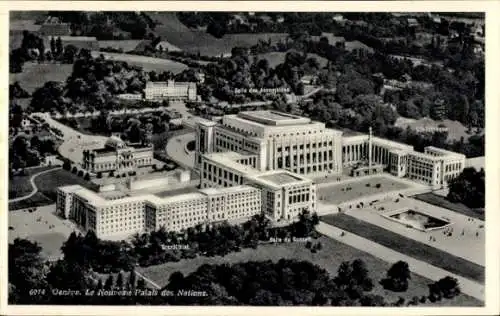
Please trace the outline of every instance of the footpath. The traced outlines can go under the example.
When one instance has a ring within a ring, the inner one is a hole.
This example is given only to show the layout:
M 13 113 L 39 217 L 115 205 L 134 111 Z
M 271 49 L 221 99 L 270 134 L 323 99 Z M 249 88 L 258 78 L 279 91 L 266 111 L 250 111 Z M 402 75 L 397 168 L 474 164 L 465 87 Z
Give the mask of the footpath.
M 340 229 L 334 226 L 321 222 L 315 227 L 319 233 L 343 243 L 368 253 L 389 263 L 392 264 L 400 260 L 407 262 L 412 272 L 432 280 L 436 281 L 446 276 L 450 276 L 457 279 L 460 286 L 461 292 L 484 302 L 484 285 L 470 280 L 416 259 L 398 252 L 374 242 L 370 240 Z M 344 232 L 344 236 L 340 235 Z

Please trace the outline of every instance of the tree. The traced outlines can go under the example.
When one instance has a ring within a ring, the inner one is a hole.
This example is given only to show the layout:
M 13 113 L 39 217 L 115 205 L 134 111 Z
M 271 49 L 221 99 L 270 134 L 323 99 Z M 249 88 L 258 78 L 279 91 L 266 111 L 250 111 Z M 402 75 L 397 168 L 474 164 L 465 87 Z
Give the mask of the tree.
M 137 277 L 135 270 L 136 269 L 132 269 L 132 271 L 130 271 L 130 273 L 128 281 L 128 286 L 133 289 L 136 287 L 136 283 Z
M 453 202 L 460 202 L 472 208 L 484 208 L 485 204 L 485 174 L 484 169 L 477 171 L 473 168 L 465 168 L 460 175 L 449 183 L 449 192 L 447 196 L 448 199 Z
M 117 277 L 115 285 L 117 289 L 122 289 L 124 286 L 124 279 L 123 274 L 124 273 L 120 272 Z
M 141 279 L 138 279 L 136 288 L 141 290 L 146 289 L 146 283 L 144 279 L 143 278 L 139 278 Z
M 75 290 L 84 293 L 91 285 L 90 279 L 87 276 L 85 268 L 78 264 L 70 263 L 64 260 L 58 260 L 55 265 L 52 266 L 47 276 L 47 281 L 53 289 L 58 289 Z M 81 298 L 77 296 L 63 296 L 58 298 L 63 302 L 73 303 L 80 302 Z
M 32 289 L 46 289 L 47 285 L 45 281 L 46 271 L 40 253 L 42 248 L 37 243 L 24 239 L 16 238 L 12 244 L 9 243 L 8 256 L 8 282 L 13 285 L 12 292 L 13 297 L 9 297 L 9 302 L 21 304 L 32 304 L 36 302 L 43 302 L 43 296 L 33 296 L 28 293 Z
M 439 296 L 441 295 L 446 298 L 450 299 L 460 294 L 461 292 L 458 281 L 457 279 L 449 276 L 447 276 L 432 284 L 435 286 L 430 287 L 430 295 L 435 295 Z
M 112 274 L 110 274 L 106 280 L 104 285 L 104 289 L 109 290 L 111 290 L 113 288 L 114 284 L 114 278 Z
M 56 47 L 56 42 L 54 37 L 51 37 L 50 44 L 50 49 L 53 55 L 55 56 L 57 54 Z
M 385 289 L 389 289 L 396 292 L 403 292 L 407 290 L 408 286 L 408 280 L 411 279 L 411 274 L 409 268 L 408 263 L 402 261 L 398 261 L 391 266 L 387 273 L 387 278 L 381 281 Z
M 58 37 L 56 41 L 56 55 L 57 57 L 61 56 L 61 55 L 63 52 L 63 46 L 62 42 L 61 37 Z
M 90 174 L 89 173 L 85 173 L 84 180 L 89 181 L 90 179 Z
M 76 46 L 72 45 L 67 45 L 64 50 L 63 55 L 62 62 L 69 64 L 73 64 L 75 60 L 76 54 L 77 56 L 78 49 Z
M 63 169 L 69 171 L 71 170 L 71 164 L 69 160 L 67 159 L 65 159 L 63 163 Z

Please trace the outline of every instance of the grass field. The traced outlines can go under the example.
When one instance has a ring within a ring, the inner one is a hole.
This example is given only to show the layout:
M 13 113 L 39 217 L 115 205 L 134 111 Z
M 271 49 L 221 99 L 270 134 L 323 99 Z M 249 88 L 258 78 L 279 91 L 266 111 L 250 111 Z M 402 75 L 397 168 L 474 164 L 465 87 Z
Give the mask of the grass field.
M 35 195 L 27 199 L 15 202 L 9 203 L 9 210 L 16 210 L 30 207 L 47 205 L 55 203 L 56 197 L 56 191 L 58 187 L 68 185 L 78 184 L 88 188 L 92 188 L 92 184 L 82 179 L 83 178 L 63 169 L 59 169 L 48 173 L 41 175 L 35 179 L 35 184 L 39 190 Z M 18 187 L 24 185 L 20 182 L 16 186 Z M 10 189 L 10 183 L 9 185 L 9 191 Z M 30 190 L 27 192 L 31 192 L 31 188 Z M 29 175 L 28 180 L 29 182 Z
M 9 199 L 11 199 L 24 196 L 32 192 L 33 188 L 31 185 L 30 180 L 31 176 L 40 172 L 54 168 L 56 168 L 48 166 L 41 167 L 25 169 L 25 176 L 15 176 L 9 180 Z
M 36 194 L 31 197 L 30 198 L 14 202 L 9 203 L 8 206 L 9 211 L 11 211 L 34 207 L 49 205 L 54 203 L 54 201 L 46 196 L 42 193 L 41 192 L 37 192 Z
M 334 215 L 328 215 L 321 217 L 322 221 L 342 229 L 373 241 L 394 250 L 448 271 L 479 282 L 484 282 L 485 278 L 485 272 L 483 267 L 445 252 L 382 228 L 360 220 L 345 214 L 336 214 Z
M 99 41 L 99 47 L 102 48 L 106 48 L 110 47 L 116 49 L 121 49 L 125 52 L 131 51 L 135 49 L 136 47 L 143 40 L 110 40 L 108 41 Z
M 280 258 L 303 260 L 312 262 L 327 270 L 332 277 L 336 275 L 341 262 L 359 259 L 363 259 L 366 264 L 375 285 L 372 293 L 382 295 L 390 302 L 396 301 L 399 295 L 409 299 L 416 295 L 420 296 L 429 294 L 427 285 L 432 282 L 413 273 L 408 291 L 404 293 L 396 293 L 386 290 L 378 283 L 385 275 L 391 265 L 361 251 L 326 237 L 321 237 L 317 240 L 322 243 L 323 249 L 315 254 L 306 249 L 304 243 L 289 243 L 274 245 L 262 245 L 255 249 L 245 249 L 239 252 L 229 254 L 223 257 L 215 257 L 211 258 L 203 257 L 155 266 L 137 269 L 138 271 L 161 286 L 166 285 L 171 274 L 176 271 L 180 271 L 185 275 L 195 271 L 201 264 L 231 264 L 241 262 L 271 260 L 277 262 Z M 465 295 L 460 295 L 454 299 L 442 301 L 436 304 L 451 306 L 480 306 L 482 302 Z
M 35 179 L 35 183 L 41 192 L 50 198 L 55 198 L 55 193 L 58 187 L 68 185 L 75 185 L 77 184 L 88 188 L 92 188 L 92 184 L 87 181 L 83 180 L 83 178 L 76 175 L 64 169 L 60 169 L 53 172 L 41 175 Z
M 144 56 L 125 54 L 116 53 L 98 52 L 92 52 L 92 56 L 96 57 L 102 54 L 106 59 L 124 61 L 132 65 L 135 65 L 143 68 L 144 71 L 155 71 L 159 72 L 166 71 L 171 71 L 174 73 L 178 73 L 188 68 L 185 64 L 179 63 L 171 60 Z
M 32 93 L 38 88 L 42 87 L 47 81 L 65 81 L 72 72 L 73 65 L 67 64 L 55 64 L 49 63 L 45 64 L 41 64 L 30 62 L 24 64 L 22 73 L 9 74 L 9 82 L 12 83 L 18 81 L 23 89 L 30 93 Z
M 201 55 L 210 56 L 217 56 L 230 53 L 232 48 L 236 46 L 242 46 L 249 47 L 257 44 L 259 39 L 266 40 L 271 39 L 272 44 L 282 39 L 288 38 L 288 34 L 274 33 L 250 34 L 226 34 L 223 38 L 218 39 L 203 31 L 190 29 L 180 22 L 174 13 L 170 12 L 155 12 L 153 13 L 148 13 L 152 19 L 161 23 L 155 27 L 155 32 L 158 36 L 185 51 L 194 52 L 200 52 Z
M 366 196 L 392 191 L 405 189 L 409 187 L 407 184 L 402 182 L 393 180 L 389 178 L 380 176 L 381 177 L 377 177 L 366 179 L 360 179 L 359 181 L 342 184 L 335 184 L 324 186 L 318 188 L 318 199 L 334 204 L 340 204 L 347 201 L 357 199 Z M 376 184 L 381 184 L 380 188 L 375 187 Z M 347 192 L 346 188 L 353 188 Z M 365 186 L 370 183 L 369 187 Z
M 427 193 L 414 196 L 414 198 L 425 202 L 434 205 L 441 207 L 475 218 L 479 219 L 483 221 L 485 220 L 484 209 L 482 212 L 476 211 L 460 203 L 455 203 L 451 202 L 444 197 L 431 193 Z

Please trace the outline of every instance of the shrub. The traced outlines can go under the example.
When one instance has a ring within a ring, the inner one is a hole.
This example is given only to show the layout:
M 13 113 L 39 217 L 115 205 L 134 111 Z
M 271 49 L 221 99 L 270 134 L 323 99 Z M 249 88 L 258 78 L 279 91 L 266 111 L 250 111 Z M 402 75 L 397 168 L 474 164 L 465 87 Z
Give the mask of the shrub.
M 457 279 L 449 276 L 441 279 L 433 284 L 429 285 L 429 289 L 430 295 L 434 295 L 439 301 L 443 297 L 449 299 L 453 298 L 461 293 L 458 281 Z
M 96 176 L 98 179 L 102 178 L 102 172 L 98 172 Z
M 78 171 L 78 176 L 81 177 L 85 176 L 84 175 L 84 172 L 81 170 Z
M 84 180 L 89 181 L 90 180 L 90 176 L 89 173 L 86 173 L 84 177 Z
M 381 186 L 380 182 L 379 184 L 378 182 L 376 185 L 376 188 L 380 188 Z
M 72 169 L 72 173 L 75 174 L 76 174 L 78 170 L 76 166 L 75 165 Z
M 307 249 L 311 249 L 312 243 L 309 241 L 307 241 L 305 245 L 305 246 Z
M 413 305 L 415 306 L 419 304 L 419 297 L 417 296 L 413 296 L 411 300 L 408 304 L 409 305 Z
M 427 298 L 424 294 L 422 297 L 421 295 L 419 302 L 423 304 L 424 303 L 427 301 Z
M 71 162 L 70 164 L 69 160 L 65 160 L 63 163 L 63 169 L 69 171 L 71 170 Z
M 370 187 L 371 185 L 372 184 L 368 183 L 367 182 L 366 187 Z

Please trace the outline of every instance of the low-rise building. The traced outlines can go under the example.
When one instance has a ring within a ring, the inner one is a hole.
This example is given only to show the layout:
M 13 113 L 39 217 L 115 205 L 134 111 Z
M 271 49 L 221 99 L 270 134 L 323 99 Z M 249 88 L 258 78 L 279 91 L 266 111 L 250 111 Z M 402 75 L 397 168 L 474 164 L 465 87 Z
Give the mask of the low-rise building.
M 172 80 L 165 82 L 147 82 L 144 92 L 145 98 L 147 100 L 186 100 L 193 101 L 197 100 L 197 90 L 196 83 L 192 82 L 176 82 Z
M 128 145 L 117 136 L 111 136 L 106 142 L 103 148 L 83 151 L 83 168 L 88 171 L 94 173 L 108 173 L 112 171 L 119 173 L 125 173 L 132 171 L 139 167 L 147 167 L 153 165 L 153 149 L 152 145 Z

